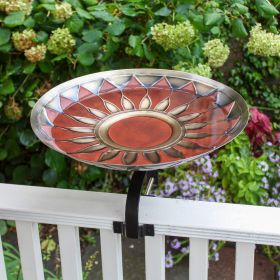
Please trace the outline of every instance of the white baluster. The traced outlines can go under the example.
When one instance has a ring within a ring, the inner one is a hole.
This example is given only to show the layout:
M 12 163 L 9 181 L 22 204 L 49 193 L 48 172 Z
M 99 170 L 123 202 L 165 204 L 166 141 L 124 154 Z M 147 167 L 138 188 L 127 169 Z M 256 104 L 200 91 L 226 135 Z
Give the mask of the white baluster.
M 81 255 L 80 248 L 79 231 L 78 227 L 62 225 L 58 225 L 58 233 L 60 250 L 61 260 L 62 272 L 63 280 L 82 280 L 82 272 Z
M 254 270 L 254 262 L 255 244 L 249 243 L 237 242 L 236 245 L 236 254 L 235 275 L 235 280 L 253 280 Z
M 192 280 L 207 280 L 208 278 L 208 240 L 206 239 L 194 238 L 190 238 L 190 247 L 189 268 L 189 279 Z
M 148 237 L 150 236 L 145 237 L 145 262 L 146 268 L 145 266 L 146 274 L 146 280 L 165 280 L 165 236 L 163 235 L 156 235 L 153 237 Z
M 42 258 L 41 251 L 39 234 L 38 227 L 38 223 L 20 221 L 16 221 L 16 226 L 18 243 L 20 254 L 22 269 L 23 276 L 24 280 L 43 280 L 44 278 Z
M 100 230 L 101 250 L 102 266 L 103 280 L 122 280 L 123 278 L 122 252 L 121 240 L 121 236 L 122 235 L 113 233 L 111 230 Z

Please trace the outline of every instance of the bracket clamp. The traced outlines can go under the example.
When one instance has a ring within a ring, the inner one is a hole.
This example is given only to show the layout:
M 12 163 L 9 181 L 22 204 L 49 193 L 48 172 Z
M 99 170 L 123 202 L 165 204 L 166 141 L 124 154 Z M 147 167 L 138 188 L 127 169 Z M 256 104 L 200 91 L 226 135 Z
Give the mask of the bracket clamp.
M 154 236 L 154 225 L 149 224 L 139 225 L 139 204 L 140 200 L 141 190 L 146 174 L 148 179 L 154 178 L 152 182 L 158 183 L 157 172 L 153 172 L 135 171 L 132 177 L 128 192 L 126 201 L 125 216 L 125 222 L 113 221 L 113 229 L 114 233 L 119 233 L 126 237 L 131 238 L 137 239 L 146 236 Z

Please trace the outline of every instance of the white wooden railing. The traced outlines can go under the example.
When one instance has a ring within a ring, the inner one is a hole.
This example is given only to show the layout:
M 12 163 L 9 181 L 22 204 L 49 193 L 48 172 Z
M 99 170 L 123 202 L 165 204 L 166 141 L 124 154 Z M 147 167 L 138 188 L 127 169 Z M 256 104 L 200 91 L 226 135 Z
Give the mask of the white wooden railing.
M 0 219 L 15 220 L 23 274 L 25 280 L 44 280 L 43 268 L 38 227 L 38 223 L 57 224 L 58 229 L 62 268 L 62 275 L 64 280 L 82 280 L 81 254 L 78 228 L 83 227 L 100 229 L 102 266 L 104 280 L 118 280 L 123 279 L 122 263 L 121 236 L 112 232 L 112 221 L 124 221 L 124 216 L 126 195 L 68 190 L 4 184 L 0 184 Z M 155 237 L 145 237 L 145 246 L 146 280 L 165 280 L 165 247 L 164 242 L 165 236 L 173 236 L 190 237 L 190 247 L 189 280 L 206 280 L 208 276 L 208 240 L 222 240 L 236 242 L 236 257 L 235 280 L 253 280 L 255 244 L 280 245 L 280 209 L 274 208 L 205 202 L 199 202 L 174 199 L 147 197 L 141 197 L 139 219 L 140 223 L 155 224 Z M 5 268 L 2 248 L 0 239 L 0 280 L 6 280 Z

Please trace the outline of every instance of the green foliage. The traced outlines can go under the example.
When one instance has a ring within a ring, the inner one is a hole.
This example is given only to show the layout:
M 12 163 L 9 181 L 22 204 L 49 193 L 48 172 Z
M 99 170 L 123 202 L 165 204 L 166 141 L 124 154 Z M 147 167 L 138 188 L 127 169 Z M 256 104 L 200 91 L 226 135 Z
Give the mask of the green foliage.
M 219 151 L 216 161 L 220 163 L 219 168 L 219 172 L 222 179 L 222 183 L 223 189 L 227 190 L 228 194 L 236 203 L 255 204 L 259 204 L 260 198 L 264 197 L 268 194 L 262 187 L 262 179 L 265 174 L 260 167 L 260 163 L 264 160 L 263 156 L 259 158 L 255 158 L 252 153 L 248 137 L 244 134 L 242 134 L 226 146 L 224 150 Z

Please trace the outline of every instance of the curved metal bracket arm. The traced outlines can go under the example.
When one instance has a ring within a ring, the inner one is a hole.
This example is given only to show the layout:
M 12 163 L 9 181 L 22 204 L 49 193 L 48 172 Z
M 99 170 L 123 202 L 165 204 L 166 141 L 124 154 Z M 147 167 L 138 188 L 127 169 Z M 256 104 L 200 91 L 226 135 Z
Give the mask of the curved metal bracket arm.
M 131 238 L 137 239 L 141 237 L 148 236 L 154 236 L 154 225 L 145 224 L 143 225 L 139 225 L 139 206 L 141 191 L 146 174 L 149 183 L 152 178 L 152 184 L 158 182 L 157 176 L 157 172 L 153 171 L 147 171 L 149 172 L 141 171 L 135 171 L 132 177 L 127 196 L 125 212 L 125 223 L 113 221 L 113 229 L 115 233 L 119 233 L 126 237 Z

